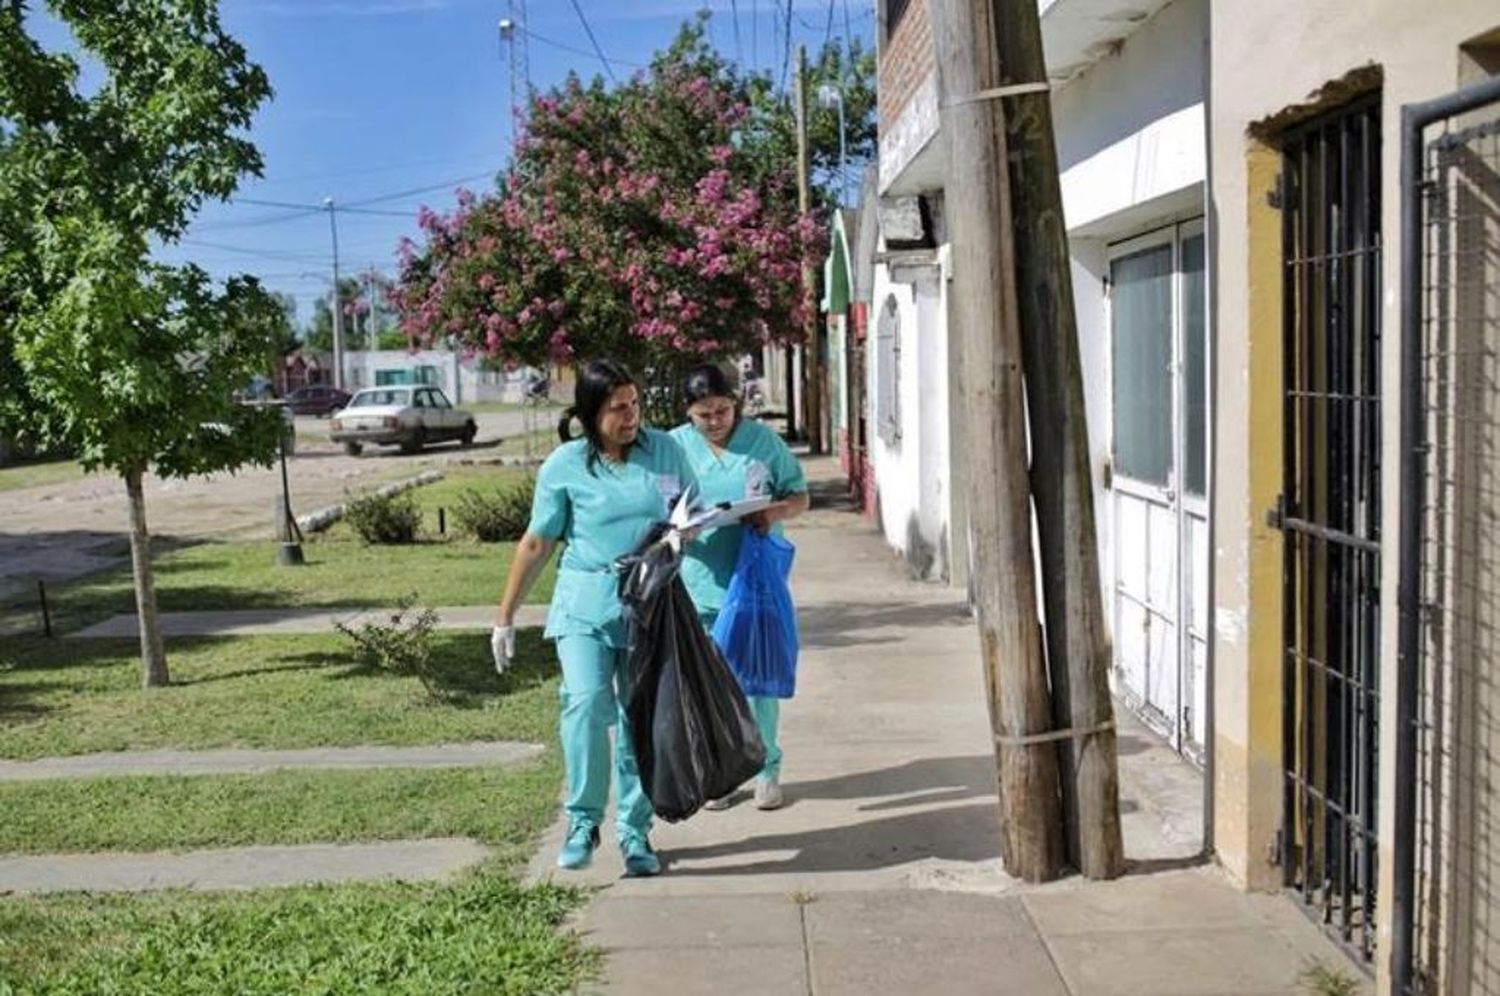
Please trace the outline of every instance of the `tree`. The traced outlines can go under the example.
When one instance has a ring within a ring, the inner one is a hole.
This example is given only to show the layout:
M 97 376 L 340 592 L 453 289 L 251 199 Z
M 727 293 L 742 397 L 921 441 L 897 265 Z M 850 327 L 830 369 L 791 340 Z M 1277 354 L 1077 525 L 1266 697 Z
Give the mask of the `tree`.
M 148 469 L 165 476 L 187 476 L 271 461 L 281 429 L 280 413 L 235 406 L 230 394 L 263 369 L 285 316 L 277 301 L 250 278 L 234 278 L 217 288 L 200 268 L 167 266 L 151 259 L 152 245 L 176 241 L 205 199 L 230 197 L 244 173 L 260 173 L 260 154 L 241 134 L 271 90 L 266 75 L 221 28 L 213 0 L 48 0 L 46 5 L 92 64 L 87 85 L 74 55 L 46 50 L 27 33 L 25 0 L 0 0 L 0 307 L 18 378 L 56 417 L 55 432 L 74 447 L 85 467 L 111 469 L 123 478 L 129 498 L 132 552 L 146 687 L 165 684 L 169 679 L 158 621 L 142 483 Z
M 808 109 L 808 140 L 811 178 L 815 196 L 824 207 L 837 206 L 841 190 L 839 116 L 836 108 L 822 106 L 816 97 L 823 84 L 836 86 L 844 102 L 844 148 L 849 181 L 856 185 L 862 164 L 873 159 L 878 152 L 877 131 L 876 55 L 854 39 L 846 47 L 840 39 L 826 43 L 807 67 Z M 762 123 L 762 139 L 756 152 L 770 163 L 796 162 L 795 118 L 789 94 L 776 90 L 769 75 L 756 75 L 748 81 L 752 102 Z
M 333 316 L 327 296 L 320 296 L 314 301 L 312 318 L 302 338 L 304 347 L 320 353 L 333 353 Z M 342 277 L 339 281 L 339 299 L 344 310 L 343 332 L 345 348 L 361 348 L 349 318 L 356 302 L 363 292 L 359 280 L 351 277 Z
M 823 228 L 817 217 L 798 215 L 793 159 L 770 155 L 775 126 L 755 110 L 751 83 L 704 44 L 701 23 L 687 26 L 669 50 L 657 56 L 649 70 L 613 89 L 576 79 L 534 98 L 516 161 L 493 196 L 464 195 L 450 217 L 422 211 L 425 246 L 402 243 L 400 280 L 392 298 L 405 332 L 419 343 L 447 342 L 509 362 L 537 366 L 599 356 L 621 359 L 665 384 L 685 362 L 728 357 L 798 337 L 805 319 L 799 272 L 804 258 L 821 259 Z M 669 406 L 651 411 L 653 418 L 670 418 Z M 656 392 L 647 401 L 669 398 L 674 392 Z

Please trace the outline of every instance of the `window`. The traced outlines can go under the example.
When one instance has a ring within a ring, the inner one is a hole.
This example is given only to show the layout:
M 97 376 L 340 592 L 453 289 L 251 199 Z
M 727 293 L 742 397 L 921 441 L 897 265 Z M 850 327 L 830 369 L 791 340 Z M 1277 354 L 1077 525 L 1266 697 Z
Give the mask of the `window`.
M 1184 398 L 1183 484 L 1188 495 L 1206 496 L 1207 473 L 1206 469 L 1208 413 L 1206 400 L 1207 388 L 1206 347 L 1205 240 L 1201 233 L 1186 238 L 1181 242 L 1183 310 Z
M 1208 395 L 1205 242 L 1201 224 L 1191 221 L 1133 239 L 1119 249 L 1110 266 L 1112 345 L 1114 471 L 1120 476 L 1166 493 L 1176 491 L 1201 499 L 1207 492 Z
M 895 445 L 901 438 L 900 373 L 901 350 L 899 306 L 895 295 L 888 295 L 877 322 L 876 341 L 876 420 L 878 437 L 889 445 Z
M 1115 466 L 1117 473 L 1138 481 L 1168 488 L 1172 471 L 1172 276 L 1173 248 L 1167 243 L 1118 259 L 1112 266 L 1114 323 Z

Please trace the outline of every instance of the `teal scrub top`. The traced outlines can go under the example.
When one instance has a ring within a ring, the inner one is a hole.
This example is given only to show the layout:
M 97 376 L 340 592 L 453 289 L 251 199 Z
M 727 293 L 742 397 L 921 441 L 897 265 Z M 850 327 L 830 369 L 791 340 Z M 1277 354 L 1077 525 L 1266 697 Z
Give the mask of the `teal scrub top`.
M 803 468 L 779 434 L 755 419 L 740 418 L 722 453 L 716 453 L 704 435 L 691 423 L 677 427 L 671 434 L 680 442 L 698 482 L 703 501 L 707 504 L 769 495 L 777 500 L 808 490 Z M 681 575 L 699 611 L 706 614 L 716 613 L 722 606 L 739 554 L 745 525 L 735 524 L 707 531 L 687 547 Z M 782 532 L 778 523 L 772 530 L 778 535 Z
M 678 496 L 686 489 L 698 490 L 694 474 L 679 444 L 666 432 L 644 428 L 622 465 L 600 459 L 588 466 L 588 443 L 578 439 L 557 447 L 544 463 L 538 475 L 528 532 L 538 537 L 565 543 L 545 632 L 547 638 L 581 635 L 594 636 L 615 647 L 626 644 L 613 562 L 634 551 L 653 525 L 666 519 Z

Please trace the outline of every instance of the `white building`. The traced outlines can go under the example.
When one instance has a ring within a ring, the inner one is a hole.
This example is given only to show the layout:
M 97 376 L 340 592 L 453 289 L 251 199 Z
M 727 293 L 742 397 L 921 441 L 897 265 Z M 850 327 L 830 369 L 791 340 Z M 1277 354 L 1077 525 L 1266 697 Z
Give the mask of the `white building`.
M 352 393 L 364 387 L 414 383 L 439 386 L 455 405 L 494 401 L 516 403 L 522 400 L 526 386 L 535 374 L 529 367 L 507 372 L 485 369 L 478 356 L 466 358 L 460 353 L 449 350 L 348 351 L 344 356 L 345 388 Z
M 1204 214 L 1206 179 L 1205 101 L 1209 0 L 1040 0 L 1041 22 L 1049 70 L 1088 410 L 1102 584 L 1113 641 L 1116 691 L 1189 758 L 1200 759 L 1205 736 L 1208 561 L 1207 443 L 1209 435 Z M 965 583 L 967 555 L 957 376 L 948 346 L 948 258 L 941 187 L 947 171 L 947 143 L 940 131 L 940 74 L 934 57 L 929 2 L 886 2 L 881 5 L 881 246 L 869 311 L 871 447 L 884 533 L 920 575 Z

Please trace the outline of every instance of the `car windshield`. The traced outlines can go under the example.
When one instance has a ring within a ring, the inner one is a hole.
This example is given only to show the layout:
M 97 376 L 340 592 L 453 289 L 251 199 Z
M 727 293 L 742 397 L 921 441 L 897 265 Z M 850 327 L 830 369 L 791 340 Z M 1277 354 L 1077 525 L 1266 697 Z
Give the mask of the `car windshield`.
M 410 389 L 374 389 L 360 392 L 353 397 L 349 404 L 350 408 L 382 406 L 405 406 L 410 404 Z

